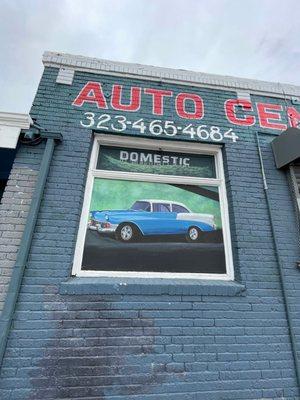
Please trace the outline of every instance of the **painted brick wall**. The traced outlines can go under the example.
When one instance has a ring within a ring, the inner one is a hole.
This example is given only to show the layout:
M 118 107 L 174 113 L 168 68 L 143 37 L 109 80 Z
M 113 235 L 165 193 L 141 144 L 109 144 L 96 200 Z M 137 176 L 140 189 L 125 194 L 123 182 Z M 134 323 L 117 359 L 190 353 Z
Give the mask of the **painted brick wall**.
M 71 103 L 86 80 L 97 80 L 93 74 L 77 73 L 72 86 L 55 84 L 58 69 L 46 67 L 30 114 L 45 128 L 63 133 L 64 142 L 56 147 L 38 219 L 28 263 L 1 373 L 0 396 L 2 400 L 31 399 L 132 400 L 210 400 L 299 399 L 283 301 L 255 142 L 256 127 L 235 129 L 241 138 L 237 143 L 226 143 L 224 150 L 234 256 L 237 276 L 246 286 L 246 292 L 239 296 L 193 295 L 168 295 L 148 294 L 80 295 L 60 295 L 60 285 L 70 277 L 76 237 L 81 209 L 92 138 L 91 131 L 80 126 L 79 122 L 84 110 L 72 108 Z M 298 235 L 293 206 L 285 174 L 276 170 L 269 143 L 270 135 L 262 134 L 262 144 L 280 248 L 289 290 L 289 299 L 293 306 L 293 316 L 300 336 L 300 279 L 294 263 L 299 259 Z M 206 115 L 203 123 L 231 128 L 224 119 L 223 103 L 232 93 L 206 89 L 193 89 L 199 91 L 214 112 Z M 24 146 L 19 150 L 12 172 L 12 180 L 5 196 L 5 210 L 14 211 L 14 197 L 9 194 L 16 188 L 14 180 L 25 160 L 32 169 L 40 158 L 43 147 L 29 148 Z M 106 76 L 97 77 L 108 86 L 114 81 L 129 85 L 140 83 Z M 2 237 L 7 245 L 10 222 L 5 220 Z M 149 118 L 149 104 L 139 112 L 145 118 Z M 31 188 L 35 171 L 26 176 Z M 167 109 L 171 119 L 176 120 L 173 110 Z M 145 82 L 144 86 L 155 87 L 159 84 Z M 14 259 L 16 247 L 11 248 Z M 19 238 L 18 227 L 14 233 Z
M 5 190 L 0 206 L 0 258 L 1 262 L 0 269 L 0 309 L 2 309 L 9 282 L 24 228 L 35 184 L 40 161 L 40 156 L 43 150 L 43 145 L 38 147 L 26 148 L 21 147 L 18 152 L 18 156 L 16 160 Z

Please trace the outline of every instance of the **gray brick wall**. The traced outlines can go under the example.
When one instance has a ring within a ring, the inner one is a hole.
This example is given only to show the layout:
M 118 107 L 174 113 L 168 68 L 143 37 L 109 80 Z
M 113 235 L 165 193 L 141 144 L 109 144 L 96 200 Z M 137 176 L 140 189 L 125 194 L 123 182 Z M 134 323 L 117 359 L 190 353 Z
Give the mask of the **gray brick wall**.
M 24 228 L 32 196 L 36 181 L 40 159 L 40 155 L 43 145 L 39 148 L 23 148 L 19 149 L 17 158 L 13 166 L 0 206 L 0 299 L 0 309 L 2 309 L 5 296 L 16 258 L 20 242 Z
M 256 127 L 236 129 L 240 139 L 236 144 L 226 143 L 224 150 L 233 248 L 237 275 L 246 286 L 246 293 L 239 296 L 156 294 L 149 287 L 146 294 L 60 295 L 60 286 L 70 275 L 91 145 L 91 132 L 79 126 L 79 121 L 84 111 L 72 108 L 71 103 L 82 84 L 89 80 L 101 80 L 108 88 L 113 80 L 128 85 L 139 83 L 106 76 L 101 77 L 77 72 L 72 86 L 56 85 L 57 68 L 46 68 L 31 113 L 41 125 L 62 133 L 65 141 L 56 147 L 35 231 L 28 264 L 23 281 L 1 374 L 0 394 L 3 400 L 29 399 L 134 400 L 218 400 L 299 399 L 282 295 L 254 137 Z M 288 288 L 289 300 L 292 304 L 294 321 L 300 336 L 299 309 L 299 273 L 294 266 L 300 255 L 293 206 L 285 175 L 275 169 L 268 135 L 263 135 L 262 143 L 276 225 Z M 203 123 L 229 127 L 223 116 L 223 103 L 230 93 L 205 89 L 201 93 L 213 112 L 207 114 Z M 18 152 L 12 174 L 11 188 L 21 163 L 23 168 L 37 166 L 43 149 L 22 147 Z M 17 191 L 8 191 L 4 199 L 8 212 L 13 211 L 14 203 L 9 208 L 9 198 L 17 197 Z M 147 119 L 149 106 L 140 110 L 140 115 Z M 2 235 L 5 246 L 17 246 L 18 242 L 7 245 L 7 235 Z M 166 110 L 169 119 L 176 118 L 171 108 Z M 5 219 L 6 233 L 15 232 L 8 229 L 11 224 Z M 36 169 L 30 176 L 35 177 Z

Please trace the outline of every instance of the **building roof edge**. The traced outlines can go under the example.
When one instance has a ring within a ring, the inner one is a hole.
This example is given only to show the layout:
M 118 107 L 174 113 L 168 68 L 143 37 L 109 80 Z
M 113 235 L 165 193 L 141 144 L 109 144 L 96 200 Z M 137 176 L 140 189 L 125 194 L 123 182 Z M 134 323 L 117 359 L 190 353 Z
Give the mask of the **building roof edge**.
M 152 80 L 178 83 L 188 85 L 212 87 L 226 90 L 240 91 L 265 95 L 283 98 L 300 98 L 300 86 L 282 83 L 270 82 L 230 76 L 225 76 L 186 70 L 176 69 L 131 63 L 121 62 L 69 54 L 46 51 L 43 55 L 43 64 L 46 66 L 66 67 L 81 71 L 86 71 L 94 73 L 98 73 L 118 75 L 123 75 L 140 79 Z

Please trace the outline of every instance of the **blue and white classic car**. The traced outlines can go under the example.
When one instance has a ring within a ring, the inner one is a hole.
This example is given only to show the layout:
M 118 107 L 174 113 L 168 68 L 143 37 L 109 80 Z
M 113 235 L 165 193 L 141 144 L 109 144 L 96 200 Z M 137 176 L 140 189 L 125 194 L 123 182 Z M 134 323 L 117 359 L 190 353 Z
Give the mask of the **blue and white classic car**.
M 216 227 L 213 215 L 207 214 L 194 213 L 181 203 L 163 200 L 150 200 L 137 200 L 129 210 L 111 210 L 91 211 L 88 227 L 97 231 L 103 234 L 113 234 L 117 240 L 124 242 L 130 242 L 135 241 L 144 236 L 157 235 L 185 235 L 188 242 L 198 242 L 201 238 L 203 232 L 215 231 Z

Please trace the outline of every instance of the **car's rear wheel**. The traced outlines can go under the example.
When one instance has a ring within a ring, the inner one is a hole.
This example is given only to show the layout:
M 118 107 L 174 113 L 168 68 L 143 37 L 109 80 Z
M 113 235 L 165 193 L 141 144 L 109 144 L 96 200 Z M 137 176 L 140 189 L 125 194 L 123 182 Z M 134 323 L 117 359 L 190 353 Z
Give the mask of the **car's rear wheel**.
M 121 241 L 124 242 L 130 242 L 137 241 L 139 238 L 139 231 L 137 227 L 130 223 L 122 223 L 118 228 L 116 232 L 116 238 Z
M 192 243 L 198 242 L 200 241 L 202 236 L 202 232 L 198 227 L 194 226 L 193 226 L 189 228 L 187 234 L 186 233 L 186 238 L 188 242 L 194 242 Z

